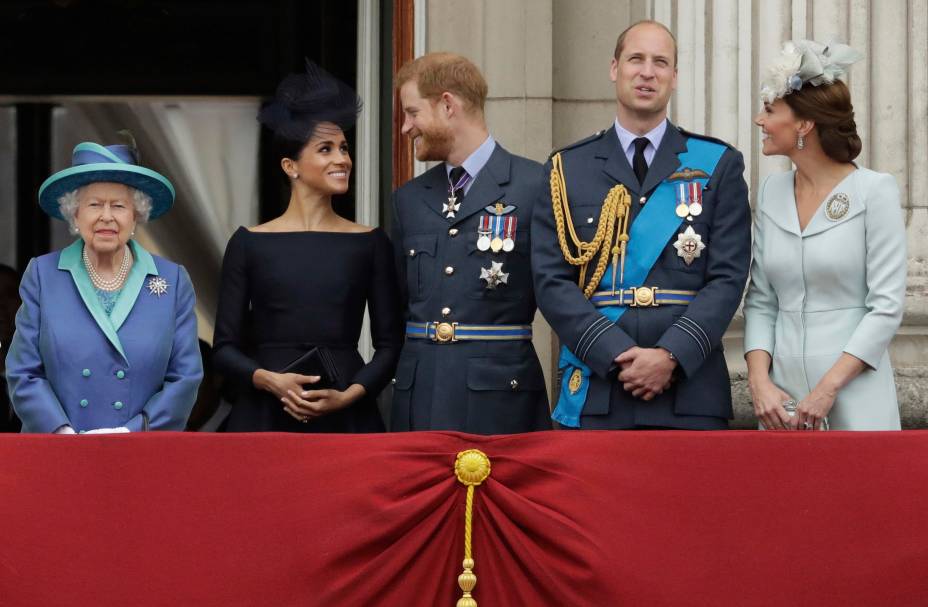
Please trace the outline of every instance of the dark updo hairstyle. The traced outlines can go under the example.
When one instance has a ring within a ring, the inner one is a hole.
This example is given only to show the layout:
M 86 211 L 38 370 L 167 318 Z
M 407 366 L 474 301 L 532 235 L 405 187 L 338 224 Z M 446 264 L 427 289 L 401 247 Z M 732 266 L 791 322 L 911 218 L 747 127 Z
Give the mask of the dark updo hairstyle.
M 273 132 L 273 148 L 276 158 L 298 159 L 301 152 L 322 123 L 333 123 L 344 131 L 354 125 L 363 104 L 353 89 L 311 61 L 306 59 L 306 73 L 296 73 L 286 76 L 277 88 L 274 99 L 263 104 L 256 119 Z
M 806 86 L 783 97 L 796 116 L 800 119 L 813 121 L 823 150 L 829 157 L 838 162 L 850 162 L 861 153 L 862 143 L 858 135 L 849 91 L 845 83 L 836 79 L 833 83 L 814 86 Z

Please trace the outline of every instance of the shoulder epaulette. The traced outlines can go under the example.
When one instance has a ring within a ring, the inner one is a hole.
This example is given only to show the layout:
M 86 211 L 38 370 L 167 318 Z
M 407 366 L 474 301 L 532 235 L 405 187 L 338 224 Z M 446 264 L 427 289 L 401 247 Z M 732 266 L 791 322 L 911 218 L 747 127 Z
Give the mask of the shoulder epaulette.
M 560 152 L 561 152 L 577 148 L 591 142 L 598 140 L 606 133 L 607 129 L 604 129 L 592 134 L 592 135 L 563 147 L 554 150 L 550 153 L 549 158 Z
M 734 146 L 729 143 L 725 141 L 708 135 L 695 133 L 688 131 L 678 125 L 677 128 L 679 132 L 687 137 L 697 138 L 719 144 L 731 149 L 735 150 Z

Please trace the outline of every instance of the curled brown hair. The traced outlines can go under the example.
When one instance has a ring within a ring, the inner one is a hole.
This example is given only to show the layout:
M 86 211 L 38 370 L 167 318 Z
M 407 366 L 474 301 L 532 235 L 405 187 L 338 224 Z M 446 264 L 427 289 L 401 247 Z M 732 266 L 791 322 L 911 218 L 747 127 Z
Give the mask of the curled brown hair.
M 813 121 L 823 150 L 831 158 L 839 162 L 850 162 L 861 153 L 862 143 L 858 135 L 849 90 L 842 81 L 837 80 L 831 84 L 807 86 L 782 98 L 798 118 Z
M 395 85 L 398 90 L 408 81 L 416 81 L 421 97 L 434 102 L 445 92 L 449 92 L 460 98 L 467 110 L 483 112 L 488 90 L 487 82 L 474 63 L 460 55 L 444 52 L 434 52 L 422 56 L 403 65 L 395 77 Z

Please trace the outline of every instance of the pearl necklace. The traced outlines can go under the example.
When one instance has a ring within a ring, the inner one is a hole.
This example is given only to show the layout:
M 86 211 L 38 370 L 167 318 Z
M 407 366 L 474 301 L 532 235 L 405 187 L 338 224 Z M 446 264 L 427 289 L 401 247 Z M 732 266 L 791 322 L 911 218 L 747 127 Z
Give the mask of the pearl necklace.
M 95 287 L 104 291 L 116 291 L 121 289 L 127 277 L 131 263 L 131 252 L 125 247 L 123 258 L 119 269 L 112 279 L 105 279 L 97 272 L 89 258 L 87 251 L 87 247 L 85 245 L 82 255 L 84 264 L 90 278 Z

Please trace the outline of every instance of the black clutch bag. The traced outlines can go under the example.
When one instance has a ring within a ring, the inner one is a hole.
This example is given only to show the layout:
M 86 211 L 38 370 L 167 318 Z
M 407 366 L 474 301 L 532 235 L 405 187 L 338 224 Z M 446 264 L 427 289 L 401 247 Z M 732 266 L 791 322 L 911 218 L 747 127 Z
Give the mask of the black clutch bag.
M 336 388 L 339 384 L 338 372 L 330 352 L 322 347 L 314 347 L 281 369 L 279 373 L 293 373 L 310 376 L 320 376 L 320 382 L 311 385 L 308 389 L 323 388 Z

